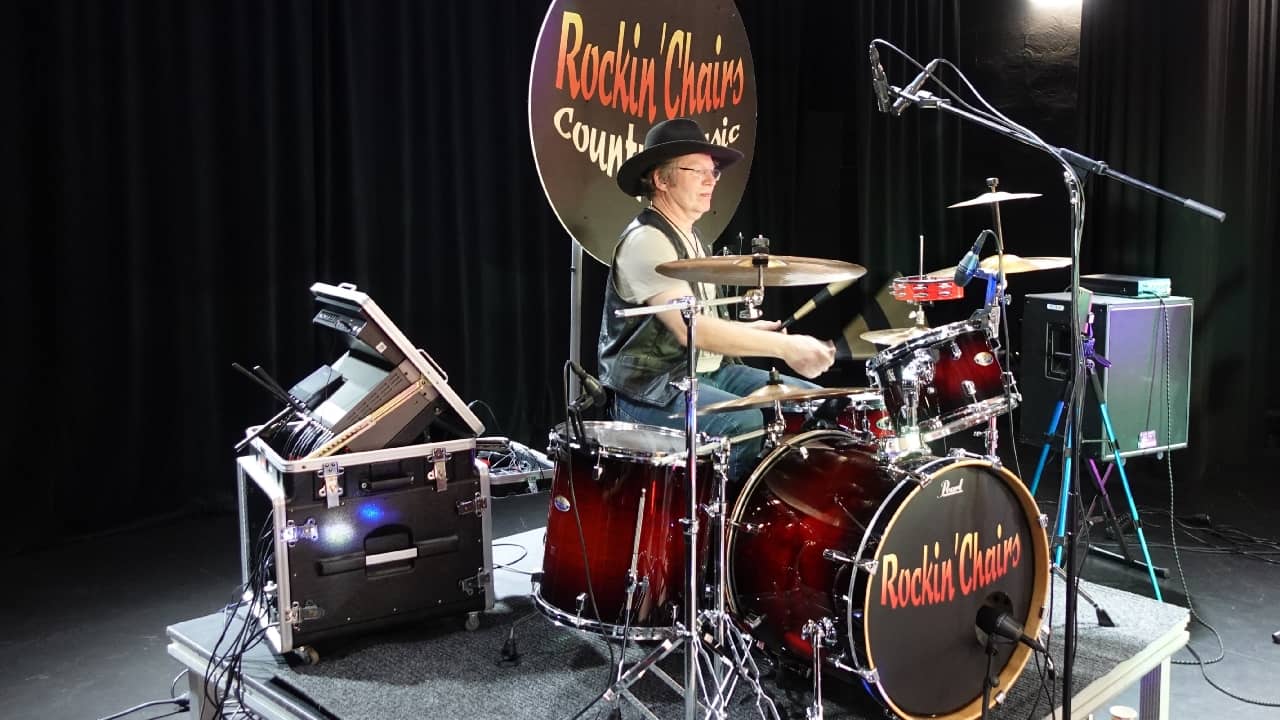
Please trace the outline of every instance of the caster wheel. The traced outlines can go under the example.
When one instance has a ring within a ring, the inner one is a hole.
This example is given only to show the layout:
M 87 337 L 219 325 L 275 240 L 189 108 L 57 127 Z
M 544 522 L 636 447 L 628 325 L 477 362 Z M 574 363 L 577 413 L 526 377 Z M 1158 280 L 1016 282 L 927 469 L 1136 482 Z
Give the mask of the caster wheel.
M 318 665 L 320 659 L 320 655 L 312 646 L 302 646 L 294 649 L 294 651 L 301 661 L 310 666 Z
M 478 629 L 480 625 L 480 618 L 478 612 L 473 611 L 468 613 L 465 621 L 464 626 L 467 631 L 474 631 Z

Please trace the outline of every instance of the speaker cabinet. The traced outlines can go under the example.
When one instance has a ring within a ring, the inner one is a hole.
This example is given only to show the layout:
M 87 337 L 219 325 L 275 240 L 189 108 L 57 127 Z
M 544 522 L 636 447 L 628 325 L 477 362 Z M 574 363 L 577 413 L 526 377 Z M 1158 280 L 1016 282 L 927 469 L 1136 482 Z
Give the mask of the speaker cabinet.
M 1193 300 L 1187 297 L 1141 298 L 1095 295 L 1093 301 L 1095 352 L 1111 362 L 1111 368 L 1094 365 L 1103 396 L 1099 398 L 1091 381 L 1083 404 L 1081 453 L 1089 457 L 1111 457 L 1113 452 L 1101 424 L 1100 401 L 1106 404 L 1122 458 L 1187 447 Z M 1022 363 L 1018 386 L 1023 396 L 1020 411 L 1020 438 L 1024 443 L 1042 445 L 1056 405 L 1061 400 L 1070 375 L 1072 354 L 1068 293 L 1028 294 L 1024 305 Z M 1061 448 L 1065 412 L 1053 439 L 1055 446 Z

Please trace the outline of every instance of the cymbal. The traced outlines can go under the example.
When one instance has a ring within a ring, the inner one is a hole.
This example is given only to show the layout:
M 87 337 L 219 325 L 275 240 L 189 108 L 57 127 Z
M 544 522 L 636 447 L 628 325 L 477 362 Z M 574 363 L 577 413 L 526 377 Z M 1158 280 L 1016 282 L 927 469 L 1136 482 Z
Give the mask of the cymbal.
M 903 328 L 894 328 L 864 332 L 860 334 L 861 339 L 874 344 L 892 346 L 929 333 L 932 329 L 928 327 L 919 325 L 914 325 Z
M 1070 257 L 1041 256 L 1025 257 L 1006 253 L 1003 260 L 1003 270 L 1006 275 L 1020 273 L 1069 267 L 1071 263 Z M 993 255 L 980 260 L 979 266 L 984 272 L 995 273 L 999 268 L 1000 260 L 998 255 Z M 952 277 L 956 270 L 954 266 L 927 273 L 927 277 Z
M 1040 197 L 1041 193 L 1011 193 L 1002 191 L 984 193 L 974 198 L 949 205 L 948 208 L 956 208 L 997 203 L 1011 200 L 1026 199 Z
M 846 280 L 855 280 L 866 273 L 866 268 L 852 263 L 834 260 L 790 256 L 768 255 L 763 275 L 765 286 L 793 286 L 825 284 Z M 688 281 L 740 286 L 754 286 L 758 284 L 757 269 L 753 264 L 754 255 L 724 255 L 701 258 L 693 258 L 662 263 L 655 269 L 666 276 Z
M 788 403 L 806 400 L 814 400 L 856 395 L 875 395 L 876 391 L 871 388 L 843 387 L 827 388 L 815 388 L 801 387 L 779 383 L 770 383 L 743 397 L 708 405 L 699 410 L 699 415 L 769 407 L 775 403 Z

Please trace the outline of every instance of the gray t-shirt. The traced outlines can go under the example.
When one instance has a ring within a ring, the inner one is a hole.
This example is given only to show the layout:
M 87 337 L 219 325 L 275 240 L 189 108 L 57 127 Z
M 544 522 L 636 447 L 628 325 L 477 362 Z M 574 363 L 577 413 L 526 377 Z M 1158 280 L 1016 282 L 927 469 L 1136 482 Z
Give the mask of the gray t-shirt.
M 661 263 L 677 260 L 679 256 L 666 235 L 659 229 L 646 225 L 640 225 L 630 233 L 622 244 L 616 258 L 617 270 L 615 277 L 618 293 L 623 300 L 635 304 L 646 304 L 649 299 L 661 294 L 673 291 L 694 295 L 700 299 L 714 299 L 717 295 L 716 285 L 708 283 L 699 283 L 697 292 L 693 291 L 691 283 L 660 274 L 655 268 Z M 714 371 L 721 366 L 722 355 L 701 349 L 698 354 L 697 371 L 701 373 Z M 677 230 L 678 236 L 684 244 L 689 257 L 705 257 L 701 243 L 693 241 Z M 704 314 L 716 315 L 714 308 L 703 308 Z

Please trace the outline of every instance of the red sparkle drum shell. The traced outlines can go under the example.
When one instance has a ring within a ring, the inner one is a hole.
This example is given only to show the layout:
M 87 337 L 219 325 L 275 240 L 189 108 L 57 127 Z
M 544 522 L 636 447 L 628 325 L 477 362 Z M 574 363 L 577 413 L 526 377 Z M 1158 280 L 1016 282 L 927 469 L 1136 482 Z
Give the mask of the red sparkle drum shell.
M 629 423 L 584 421 L 585 440 L 569 437 L 562 423 L 551 432 L 549 452 L 555 464 L 549 507 L 541 579 L 534 589 L 535 605 L 554 622 L 607 636 L 640 640 L 660 639 L 671 635 L 673 610 L 682 604 L 685 554 L 683 526 L 687 494 L 684 433 L 670 429 Z M 636 576 L 644 581 L 642 590 L 635 594 L 629 618 L 626 613 L 628 578 L 637 523 L 641 527 Z M 698 460 L 699 498 L 707 498 L 711 474 L 705 457 Z
M 835 423 L 838 427 L 856 435 L 860 435 L 874 442 L 896 437 L 894 426 L 879 390 L 849 395 L 849 405 L 836 414 Z M 805 431 L 814 414 L 827 400 L 812 400 L 782 404 L 781 408 L 784 424 L 784 436 L 793 436 Z
M 1012 410 L 1021 399 L 1012 386 L 1006 390 L 1003 372 L 985 324 L 975 319 L 936 327 L 926 334 L 885 349 L 867 361 L 866 370 L 872 385 L 880 389 L 899 435 L 907 434 L 909 423 L 909 405 L 906 390 L 910 387 L 912 373 L 924 368 L 931 377 L 919 381 L 919 399 L 916 414 L 921 439 L 927 442 L 950 435 Z
M 731 613 L 764 646 L 797 662 L 811 663 L 812 649 L 802 632 L 806 622 L 831 617 L 837 628 L 837 647 L 823 651 L 828 670 L 849 680 L 861 680 L 873 696 L 901 717 L 970 719 L 981 716 L 982 680 L 987 658 L 975 624 L 978 609 L 985 604 L 1003 604 L 1033 637 L 1040 627 L 1049 584 L 1048 544 L 1036 504 L 1016 476 L 984 459 L 919 455 L 890 461 L 868 452 L 852 436 L 836 431 L 817 431 L 792 438 L 769 454 L 744 485 L 730 516 L 728 567 Z M 1000 644 L 991 665 L 1003 689 L 1011 686 L 1031 656 L 1025 645 Z

